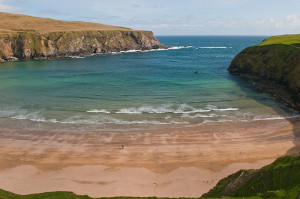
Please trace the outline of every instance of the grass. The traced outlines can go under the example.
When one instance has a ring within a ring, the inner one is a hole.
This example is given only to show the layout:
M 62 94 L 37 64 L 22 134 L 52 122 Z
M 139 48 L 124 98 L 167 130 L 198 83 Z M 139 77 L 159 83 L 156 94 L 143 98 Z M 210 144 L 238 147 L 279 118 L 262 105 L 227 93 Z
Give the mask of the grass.
M 36 194 L 24 195 L 20 195 L 16 194 L 6 191 L 0 189 L 0 199 L 96 199 L 96 198 L 92 198 L 86 195 L 75 195 L 74 193 L 68 192 L 51 192 Z M 97 198 L 98 199 L 169 199 L 167 198 L 147 197 L 114 197 L 110 198 Z M 263 199 L 259 197 L 243 197 L 239 198 L 225 197 L 216 197 L 214 198 L 208 198 L 211 199 L 221 199 L 219 198 L 228 199 L 243 199 L 241 198 L 248 199 Z M 201 198 L 204 199 L 209 199 L 207 198 Z M 192 198 L 190 199 L 194 199 L 196 198 Z M 189 198 L 184 198 L 187 199 Z
M 300 34 L 295 34 L 293 35 L 283 35 L 270 37 L 266 39 L 260 44 L 258 45 L 262 46 L 264 45 L 279 44 L 291 45 L 294 44 L 300 44 Z M 300 46 L 296 45 L 296 46 L 300 47 Z
M 77 31 L 92 30 L 133 30 L 128 28 L 123 27 L 113 26 L 96 23 L 87 22 L 73 21 L 64 21 L 30 16 L 18 14 L 13 14 L 0 12 L 0 34 L 10 34 L 18 32 L 36 32 L 42 34 L 53 32 Z
M 227 177 L 219 182 L 216 187 L 209 191 L 205 196 L 209 198 L 210 197 L 218 197 L 223 195 L 227 196 L 246 197 L 276 198 L 296 198 L 300 191 L 300 155 L 296 155 L 294 156 L 287 156 L 279 158 L 273 163 L 253 172 L 250 170 L 244 171 L 240 171 Z M 244 172 L 248 172 L 249 176 L 248 174 Z

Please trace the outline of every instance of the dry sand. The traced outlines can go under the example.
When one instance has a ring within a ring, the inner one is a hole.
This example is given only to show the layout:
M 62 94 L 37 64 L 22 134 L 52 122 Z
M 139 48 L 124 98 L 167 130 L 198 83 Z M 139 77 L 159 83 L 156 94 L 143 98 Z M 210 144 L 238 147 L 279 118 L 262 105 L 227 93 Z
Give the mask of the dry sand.
M 128 196 L 198 197 L 216 185 L 217 181 L 226 176 L 241 169 L 258 168 L 270 163 L 278 157 L 290 153 L 294 153 L 298 150 L 296 146 L 300 130 L 300 120 L 295 119 L 290 121 L 284 120 L 273 120 L 246 122 L 212 123 L 189 128 L 160 129 L 156 131 L 104 132 L 60 131 L 55 130 L 15 129 L 0 128 L 0 188 L 20 194 L 26 194 L 53 191 L 71 191 L 77 194 L 87 194 L 93 197 Z M 124 143 L 125 149 L 120 148 Z

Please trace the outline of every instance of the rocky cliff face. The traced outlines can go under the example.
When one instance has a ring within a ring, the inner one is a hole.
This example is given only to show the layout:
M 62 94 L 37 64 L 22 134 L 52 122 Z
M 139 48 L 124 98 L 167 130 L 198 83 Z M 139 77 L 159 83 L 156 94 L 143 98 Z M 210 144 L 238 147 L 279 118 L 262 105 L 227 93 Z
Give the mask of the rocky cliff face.
M 245 49 L 234 58 L 228 69 L 230 73 L 243 76 L 251 79 L 259 83 L 262 91 L 267 92 L 285 102 L 290 106 L 300 111 L 300 49 L 298 45 L 300 43 L 294 44 L 281 44 L 276 44 L 252 46 Z
M 118 30 L 105 30 L 77 31 L 53 32 L 42 34 L 33 30 L 34 31 L 21 31 L 11 34 L 0 34 L 0 62 L 20 60 L 41 59 L 47 59 L 70 56 L 76 56 L 89 55 L 95 53 L 100 53 L 115 52 L 131 50 L 145 50 L 165 48 L 154 36 L 152 32 L 148 31 Z

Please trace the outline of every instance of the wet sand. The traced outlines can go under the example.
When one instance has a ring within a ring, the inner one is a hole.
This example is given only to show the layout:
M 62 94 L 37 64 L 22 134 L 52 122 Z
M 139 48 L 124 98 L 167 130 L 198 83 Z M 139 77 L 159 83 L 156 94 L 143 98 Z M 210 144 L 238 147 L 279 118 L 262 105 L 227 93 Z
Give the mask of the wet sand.
M 77 194 L 85 194 L 95 197 L 128 196 L 198 197 L 207 192 L 222 178 L 241 169 L 258 168 L 270 163 L 280 156 L 284 155 L 288 152 L 298 153 L 297 150 L 291 150 L 298 141 L 295 135 L 299 135 L 300 129 L 300 119 L 288 120 L 273 120 L 246 122 L 213 123 L 203 124 L 196 127 L 175 128 L 152 130 L 136 130 L 122 132 L 72 131 L 0 128 L 0 188 L 20 194 L 26 194 L 53 191 L 71 191 Z M 120 147 L 125 144 L 124 150 Z

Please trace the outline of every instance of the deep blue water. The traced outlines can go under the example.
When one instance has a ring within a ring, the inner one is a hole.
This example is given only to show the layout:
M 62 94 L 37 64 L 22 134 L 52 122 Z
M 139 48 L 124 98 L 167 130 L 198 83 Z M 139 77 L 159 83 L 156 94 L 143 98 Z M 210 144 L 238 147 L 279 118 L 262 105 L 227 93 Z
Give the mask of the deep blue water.
M 29 127 L 38 125 L 39 127 L 63 124 L 71 126 L 78 125 L 85 126 L 99 130 L 133 128 L 155 128 L 166 125 L 181 125 L 185 126 L 196 125 L 208 122 L 241 121 L 246 121 L 284 117 L 290 117 L 296 114 L 290 109 L 265 94 L 255 92 L 248 87 L 248 83 L 235 76 L 230 75 L 227 69 L 234 56 L 246 47 L 260 43 L 266 37 L 260 36 L 159 36 L 158 39 L 165 45 L 174 47 L 172 49 L 143 52 L 128 52 L 98 55 L 81 58 L 68 58 L 49 61 L 33 61 L 4 63 L 0 65 L 0 116 L 5 123 L 9 121 L 14 124 L 23 123 Z M 196 69 L 199 73 L 195 74 Z

